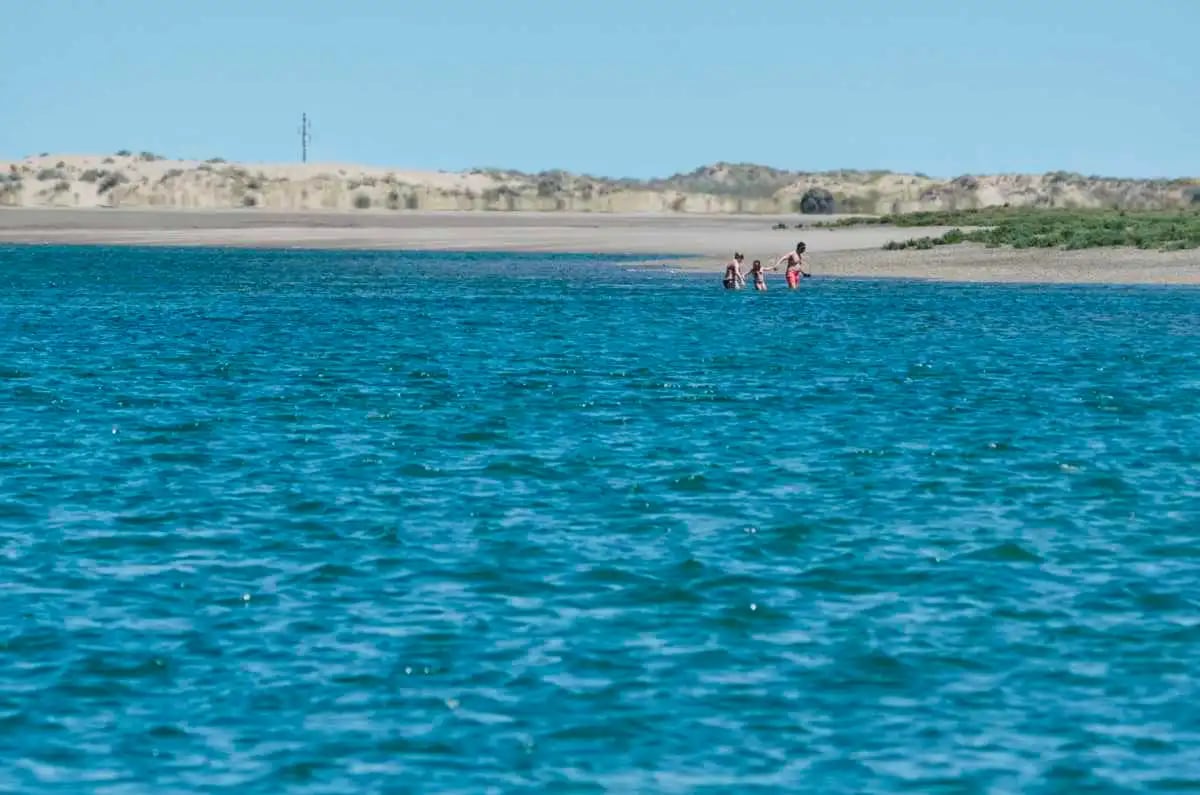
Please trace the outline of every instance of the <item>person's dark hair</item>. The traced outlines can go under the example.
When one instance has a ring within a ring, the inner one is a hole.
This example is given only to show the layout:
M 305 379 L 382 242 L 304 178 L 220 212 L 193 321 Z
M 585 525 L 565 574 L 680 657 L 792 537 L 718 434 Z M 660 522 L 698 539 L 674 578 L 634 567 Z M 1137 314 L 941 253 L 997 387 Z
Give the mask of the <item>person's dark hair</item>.
M 797 252 L 802 253 L 806 250 L 806 244 L 802 241 L 797 243 L 796 250 Z
M 745 259 L 743 254 L 739 252 L 735 252 L 734 257 L 734 259 L 739 260 Z

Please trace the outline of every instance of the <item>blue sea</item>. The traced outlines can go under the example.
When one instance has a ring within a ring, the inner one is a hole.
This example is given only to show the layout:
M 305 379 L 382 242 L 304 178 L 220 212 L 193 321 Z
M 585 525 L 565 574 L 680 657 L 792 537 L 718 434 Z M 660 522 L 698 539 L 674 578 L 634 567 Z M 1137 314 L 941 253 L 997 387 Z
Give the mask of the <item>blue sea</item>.
M 1200 787 L 1200 290 L 1180 288 L 962 285 L 812 278 L 799 291 L 725 292 L 713 273 L 590 256 L 0 247 L 0 791 L 39 793 L 707 792 L 933 793 L 1197 791 Z

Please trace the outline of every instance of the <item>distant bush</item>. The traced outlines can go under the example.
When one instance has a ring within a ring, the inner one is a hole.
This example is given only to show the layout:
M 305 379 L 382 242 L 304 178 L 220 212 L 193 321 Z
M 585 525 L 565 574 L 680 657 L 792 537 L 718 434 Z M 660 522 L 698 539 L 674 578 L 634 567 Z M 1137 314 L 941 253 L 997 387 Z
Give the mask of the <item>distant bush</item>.
M 776 223 L 770 228 L 773 230 L 785 230 L 789 227 L 784 223 Z
M 148 151 L 141 151 L 138 156 L 139 161 L 152 162 L 166 159 L 162 156 Z
M 37 174 L 37 179 L 40 181 L 46 181 L 60 179 L 64 176 L 58 169 L 50 169 L 48 168 L 40 170 Z
M 388 209 L 397 210 L 400 208 L 400 196 L 399 192 L 395 190 L 390 190 L 386 197 L 385 205 Z
M 834 197 L 830 191 L 822 188 L 809 188 L 802 196 L 799 202 L 799 212 L 806 214 L 832 214 L 836 210 Z
M 70 182 L 63 180 L 59 180 L 54 186 L 54 191 L 57 193 L 67 192 L 70 188 Z
M 410 210 L 415 210 L 419 209 L 419 200 L 416 194 L 410 194 L 405 197 L 405 209 Z
M 252 190 L 261 190 L 262 186 L 262 180 L 255 178 L 250 178 L 246 184 L 246 188 Z
M 106 171 L 94 169 L 87 169 L 80 176 L 80 180 L 84 182 L 93 183 L 107 173 Z
M 120 157 L 127 157 L 132 156 L 132 151 L 125 149 L 116 151 L 116 155 Z
M 102 163 L 105 164 L 111 164 L 115 163 L 115 159 L 111 157 L 107 157 L 103 159 Z
M 258 202 L 256 197 L 252 195 L 244 195 L 242 199 L 242 205 L 249 208 L 257 206 Z
M 1011 209 L 994 209 L 950 212 L 925 212 L 883 217 L 874 221 L 901 226 L 923 226 L 952 225 L 956 227 L 940 237 L 892 241 L 884 246 L 889 250 L 912 248 L 927 249 L 934 246 L 968 242 L 982 243 L 990 247 L 1009 246 L 1019 249 L 1032 248 L 1061 248 L 1069 250 L 1123 246 L 1145 249 L 1174 250 L 1200 248 L 1200 213 L 1184 211 L 1169 212 L 1132 212 L 1107 210 Z M 959 223 L 977 227 L 965 232 L 958 228 Z
M 936 238 L 927 236 L 903 241 L 891 241 L 884 245 L 884 250 L 897 250 L 910 249 L 927 250 L 939 245 L 948 245 L 962 243 L 967 239 L 960 229 L 953 229 Z
M 158 182 L 162 183 L 175 178 L 182 176 L 184 172 L 183 169 L 177 168 L 172 168 L 165 172 Z
M 55 167 L 59 169 L 66 169 L 66 162 L 61 160 L 57 162 Z
M 206 159 L 205 163 L 212 164 L 222 164 L 227 162 L 225 158 L 218 157 Z
M 0 204 L 10 205 L 16 203 L 17 197 L 22 187 L 22 179 L 20 175 L 15 173 L 8 174 L 0 174 Z
M 369 209 L 371 205 L 371 200 L 368 195 L 360 193 L 354 197 L 353 204 L 354 208 L 362 210 Z
M 107 192 L 119 185 L 128 182 L 128 178 L 121 172 L 109 172 L 104 175 L 97 184 L 97 192 L 102 194 Z

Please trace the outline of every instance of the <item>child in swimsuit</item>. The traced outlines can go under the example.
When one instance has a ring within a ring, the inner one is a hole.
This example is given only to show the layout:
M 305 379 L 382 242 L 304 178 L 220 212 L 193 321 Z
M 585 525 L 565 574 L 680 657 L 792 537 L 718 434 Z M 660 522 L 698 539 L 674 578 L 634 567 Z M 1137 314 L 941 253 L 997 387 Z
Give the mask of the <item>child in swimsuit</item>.
M 756 291 L 765 291 L 767 288 L 765 282 L 765 276 L 761 260 L 753 260 L 750 272 L 754 279 L 754 287 Z
M 794 252 L 790 252 L 780 257 L 775 266 L 776 268 L 786 262 L 785 278 L 789 289 L 797 289 L 801 277 L 811 277 L 810 273 L 805 273 L 802 269 L 803 256 L 807 245 L 803 242 L 798 243 Z

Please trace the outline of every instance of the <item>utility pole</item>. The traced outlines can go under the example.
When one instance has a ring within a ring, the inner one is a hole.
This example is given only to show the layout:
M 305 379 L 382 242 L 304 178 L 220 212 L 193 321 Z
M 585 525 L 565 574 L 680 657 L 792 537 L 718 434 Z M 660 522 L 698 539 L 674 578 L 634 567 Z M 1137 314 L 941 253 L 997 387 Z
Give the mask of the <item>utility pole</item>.
M 311 126 L 306 113 L 302 113 L 302 122 L 299 130 L 301 140 L 302 158 L 302 162 L 307 163 L 307 158 L 308 145 L 311 140 Z

